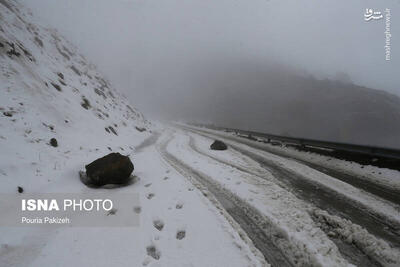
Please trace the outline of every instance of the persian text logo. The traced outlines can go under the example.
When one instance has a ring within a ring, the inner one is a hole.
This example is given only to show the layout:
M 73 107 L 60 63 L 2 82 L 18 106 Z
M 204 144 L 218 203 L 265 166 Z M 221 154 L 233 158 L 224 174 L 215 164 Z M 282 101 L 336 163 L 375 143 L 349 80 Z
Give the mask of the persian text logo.
M 381 12 L 377 11 L 378 12 L 373 11 L 373 9 L 367 8 L 365 13 L 364 16 L 364 20 L 367 21 L 374 20 L 378 20 L 383 18 L 383 14 L 382 16 Z
M 385 8 L 385 32 L 384 30 L 385 37 L 385 43 L 384 47 L 385 51 L 385 60 L 390 62 L 391 58 L 391 38 L 392 36 L 390 26 L 391 28 L 391 12 L 389 8 Z M 364 16 L 364 20 L 366 21 L 375 20 L 379 20 L 383 18 L 383 14 L 380 12 L 376 12 L 372 10 L 374 9 L 368 8 L 367 8 L 365 13 Z

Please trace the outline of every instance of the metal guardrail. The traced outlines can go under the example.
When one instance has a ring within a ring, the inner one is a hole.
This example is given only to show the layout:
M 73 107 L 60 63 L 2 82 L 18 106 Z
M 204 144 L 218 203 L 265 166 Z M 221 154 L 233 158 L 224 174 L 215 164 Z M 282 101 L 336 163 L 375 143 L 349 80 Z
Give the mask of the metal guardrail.
M 276 141 L 285 142 L 283 143 L 293 144 L 305 147 L 314 147 L 319 148 L 330 149 L 338 151 L 343 151 L 362 154 L 368 155 L 374 157 L 381 157 L 400 160 L 400 149 L 394 149 L 390 148 L 361 145 L 345 143 L 327 141 L 292 137 L 282 136 L 264 133 L 243 130 L 230 128 L 226 128 L 211 126 L 208 125 L 205 127 L 221 130 L 240 133 L 250 135 L 253 137 L 260 137 L 266 139 L 267 142 Z

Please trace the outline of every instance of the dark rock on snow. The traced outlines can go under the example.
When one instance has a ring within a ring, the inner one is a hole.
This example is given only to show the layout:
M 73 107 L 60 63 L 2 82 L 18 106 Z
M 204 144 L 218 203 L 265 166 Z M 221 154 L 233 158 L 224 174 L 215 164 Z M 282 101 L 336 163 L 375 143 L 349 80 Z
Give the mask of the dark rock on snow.
M 13 116 L 12 112 L 5 111 L 4 113 L 3 111 L 3 115 L 8 117 L 12 117 Z
M 86 170 L 86 174 L 88 179 L 90 183 L 94 185 L 101 186 L 108 184 L 123 184 L 129 181 L 130 176 L 133 170 L 134 170 L 134 166 L 128 156 L 124 156 L 119 153 L 111 153 L 101 158 L 100 158 L 85 166 Z
M 91 106 L 89 100 L 84 97 L 82 97 L 82 101 L 83 101 L 81 104 L 82 107 L 88 110 Z
M 118 135 L 115 129 L 111 126 L 108 127 L 111 132 L 116 135 Z
M 19 193 L 23 193 L 23 191 L 24 191 L 22 187 L 18 186 L 18 190 L 17 188 L 18 192 Z
M 54 88 L 59 91 L 62 91 L 61 87 L 57 84 L 53 83 L 51 83 Z
M 143 128 L 135 126 L 136 130 L 140 132 L 142 132 L 146 131 L 146 128 Z
M 58 145 L 58 143 L 56 139 L 55 138 L 51 138 L 50 141 L 50 145 L 54 147 L 57 147 Z
M 219 140 L 216 140 L 211 144 L 210 148 L 213 150 L 225 150 L 227 149 L 227 145 L 223 142 Z

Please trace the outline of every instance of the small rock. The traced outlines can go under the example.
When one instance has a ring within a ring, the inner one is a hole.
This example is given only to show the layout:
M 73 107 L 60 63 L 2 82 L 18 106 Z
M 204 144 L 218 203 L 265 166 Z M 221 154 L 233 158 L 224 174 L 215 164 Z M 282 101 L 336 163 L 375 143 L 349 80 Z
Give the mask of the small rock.
M 135 127 L 137 131 L 142 132 L 146 131 L 146 128 L 136 127 L 138 126 Z
M 22 187 L 18 186 L 18 190 L 17 188 L 18 192 L 19 193 L 23 193 L 23 191 L 24 191 Z
M 3 115 L 8 117 L 12 117 L 13 116 L 12 112 L 6 111 L 2 113 L 4 114 Z
M 79 70 L 74 66 L 69 67 L 78 75 L 81 76 L 81 74 Z
M 91 109 L 91 106 L 89 100 L 84 97 L 82 97 L 82 101 L 83 101 L 81 104 L 82 107 L 88 110 L 90 107 Z
M 54 147 L 58 147 L 58 143 L 56 139 L 55 138 L 51 138 L 50 141 L 50 145 Z
M 328 234 L 329 237 L 336 237 L 337 235 L 335 232 L 331 231 L 329 231 Z
M 57 84 L 53 83 L 51 83 L 54 88 L 59 91 L 62 91 L 61 87 Z
M 114 128 L 111 126 L 108 127 L 108 128 L 113 134 L 118 135 Z
M 213 150 L 225 150 L 227 149 L 227 145 L 223 142 L 219 140 L 216 140 L 211 144 L 210 148 Z

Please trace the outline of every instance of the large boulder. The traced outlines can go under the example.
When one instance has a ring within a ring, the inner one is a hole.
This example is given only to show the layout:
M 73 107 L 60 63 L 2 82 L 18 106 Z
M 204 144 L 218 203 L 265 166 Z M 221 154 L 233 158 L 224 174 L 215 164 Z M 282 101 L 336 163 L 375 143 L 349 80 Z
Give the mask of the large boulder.
M 111 153 L 101 158 L 100 158 L 85 166 L 86 171 L 86 175 L 89 183 L 98 186 L 102 186 L 108 184 L 123 184 L 128 182 L 131 174 L 134 169 L 134 165 L 133 164 L 128 156 L 124 156 L 119 153 Z
M 225 150 L 227 149 L 227 145 L 223 142 L 219 140 L 216 140 L 211 144 L 210 148 L 213 150 Z

